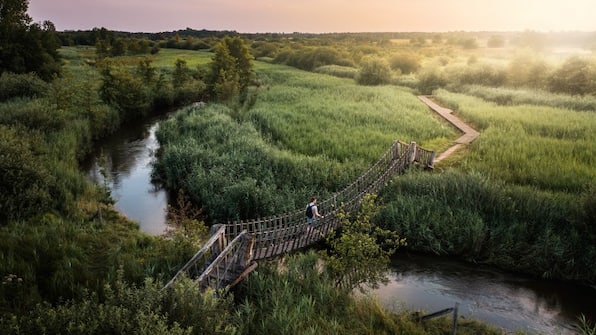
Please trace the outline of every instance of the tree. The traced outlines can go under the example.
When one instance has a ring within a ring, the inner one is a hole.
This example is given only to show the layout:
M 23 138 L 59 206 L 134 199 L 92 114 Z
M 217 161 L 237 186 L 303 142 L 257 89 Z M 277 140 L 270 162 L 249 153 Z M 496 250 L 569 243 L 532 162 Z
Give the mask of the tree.
M 383 59 L 368 57 L 363 60 L 360 71 L 357 77 L 357 82 L 362 85 L 380 85 L 389 83 L 391 76 L 391 69 L 388 63 Z
M 60 46 L 54 26 L 50 21 L 46 21 L 42 24 L 31 24 L 31 19 L 27 14 L 29 0 L 1 0 L 0 5 L 0 74 L 6 72 L 22 73 L 35 72 L 43 79 L 47 81 L 51 80 L 55 75 L 60 73 L 60 58 L 57 50 Z
M 322 252 L 326 265 L 337 286 L 350 291 L 363 285 L 367 285 L 376 289 L 379 284 L 387 281 L 386 270 L 390 261 L 390 257 L 400 245 L 405 245 L 405 239 L 400 239 L 397 233 L 375 226 L 370 220 L 378 213 L 379 207 L 375 204 L 376 194 L 367 194 L 362 201 L 360 210 L 356 216 L 355 220 L 351 221 L 348 214 L 341 212 L 338 216 L 342 233 L 332 232 L 327 239 L 331 250 Z
M 225 37 L 215 46 L 215 54 L 210 65 L 210 70 L 207 79 L 209 90 L 213 96 L 220 100 L 227 100 L 236 95 L 245 95 L 252 79 L 253 73 L 253 66 L 252 62 L 253 58 L 244 42 L 238 37 Z
M 402 74 L 408 74 L 413 73 L 419 70 L 421 66 L 420 61 L 416 55 L 412 54 L 401 53 L 399 54 L 395 54 L 390 58 L 389 62 L 392 69 L 401 71 Z
M 593 63 L 587 59 L 576 56 L 568 59 L 551 75 L 549 82 L 549 87 L 551 91 L 558 93 L 565 93 L 575 95 L 596 94 L 596 84 L 593 78 L 596 76 L 596 68 Z

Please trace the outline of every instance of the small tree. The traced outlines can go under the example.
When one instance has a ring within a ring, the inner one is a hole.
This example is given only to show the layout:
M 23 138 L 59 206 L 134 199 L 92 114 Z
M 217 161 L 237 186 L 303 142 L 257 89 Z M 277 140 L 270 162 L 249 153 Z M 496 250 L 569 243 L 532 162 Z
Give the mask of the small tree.
M 596 94 L 596 81 L 593 79 L 596 75 L 596 67 L 592 62 L 585 58 L 576 56 L 568 59 L 553 73 L 549 80 L 549 87 L 551 91 L 558 93 L 564 93 L 573 95 Z
M 253 58 L 244 42 L 238 37 L 233 38 L 225 37 L 215 48 L 215 54 L 211 63 L 209 73 L 207 77 L 207 83 L 210 93 L 218 99 L 222 101 L 228 100 L 234 96 L 239 94 L 242 96 L 246 94 L 253 75 L 252 60 Z
M 366 57 L 362 62 L 361 68 L 359 73 L 357 77 L 357 82 L 362 85 L 380 85 L 389 83 L 391 78 L 391 69 L 389 65 L 386 60 L 372 57 Z
M 330 274 L 337 286 L 349 290 L 357 288 L 363 289 L 363 285 L 367 285 L 373 288 L 378 288 L 378 284 L 387 282 L 386 272 L 391 256 L 400 245 L 405 245 L 405 239 L 401 239 L 397 233 L 375 226 L 370 220 L 378 213 L 379 207 L 375 204 L 376 194 L 367 194 L 361 202 L 361 209 L 352 222 L 349 215 L 341 211 L 338 215 L 341 225 L 341 233 L 332 232 L 327 239 L 331 249 L 322 253 Z

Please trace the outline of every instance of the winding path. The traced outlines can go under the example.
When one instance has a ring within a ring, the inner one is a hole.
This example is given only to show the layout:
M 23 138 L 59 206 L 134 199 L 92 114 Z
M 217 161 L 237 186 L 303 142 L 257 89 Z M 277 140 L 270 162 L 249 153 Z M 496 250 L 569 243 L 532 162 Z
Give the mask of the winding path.
M 479 136 L 479 132 L 474 129 L 453 114 L 453 110 L 440 106 L 429 98 L 429 96 L 418 96 L 418 98 L 430 108 L 457 128 L 464 133 L 463 135 L 456 140 L 456 144 L 440 154 L 433 162 L 437 163 L 449 156 L 463 145 L 471 143 L 474 140 Z

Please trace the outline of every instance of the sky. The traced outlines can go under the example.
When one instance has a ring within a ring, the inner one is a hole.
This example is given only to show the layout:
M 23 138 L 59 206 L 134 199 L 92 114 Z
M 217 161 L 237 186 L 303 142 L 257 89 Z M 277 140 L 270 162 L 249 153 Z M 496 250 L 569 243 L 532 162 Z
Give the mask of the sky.
M 58 30 L 86 30 L 101 26 L 111 30 L 134 32 L 159 32 L 183 29 L 232 30 L 242 33 L 274 32 L 279 33 L 301 32 L 312 33 L 339 32 L 412 32 L 483 31 L 596 31 L 596 0 L 29 0 L 29 14 L 35 22 L 52 21 Z

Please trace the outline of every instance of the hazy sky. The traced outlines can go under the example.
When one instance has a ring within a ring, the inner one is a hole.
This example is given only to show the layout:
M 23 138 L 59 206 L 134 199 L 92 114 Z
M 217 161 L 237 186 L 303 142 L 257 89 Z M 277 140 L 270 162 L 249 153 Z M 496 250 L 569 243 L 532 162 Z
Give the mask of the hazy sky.
M 234 30 L 240 32 L 374 32 L 383 31 L 518 31 L 524 30 L 547 31 L 596 31 L 596 0 L 29 0 L 29 13 L 35 22 L 51 20 L 58 30 L 84 30 L 96 27 L 133 32 L 150 32 L 169 31 L 187 28 L 217 30 Z

